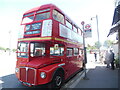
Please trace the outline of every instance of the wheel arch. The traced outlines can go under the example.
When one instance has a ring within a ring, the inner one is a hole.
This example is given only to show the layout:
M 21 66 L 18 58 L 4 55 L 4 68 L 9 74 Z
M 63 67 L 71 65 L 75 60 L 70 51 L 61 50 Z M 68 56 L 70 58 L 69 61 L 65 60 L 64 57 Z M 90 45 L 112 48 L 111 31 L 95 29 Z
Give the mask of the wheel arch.
M 53 74 L 52 77 L 52 81 L 54 76 L 54 75 L 59 72 L 62 72 L 64 77 L 65 77 L 65 72 L 63 67 L 60 67 L 56 68 L 56 69 Z

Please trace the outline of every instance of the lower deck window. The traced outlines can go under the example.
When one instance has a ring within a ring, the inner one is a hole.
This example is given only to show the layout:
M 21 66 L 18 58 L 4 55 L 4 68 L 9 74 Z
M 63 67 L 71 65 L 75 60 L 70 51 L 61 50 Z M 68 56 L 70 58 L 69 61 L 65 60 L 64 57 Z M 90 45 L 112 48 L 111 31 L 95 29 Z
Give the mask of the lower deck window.
M 18 47 L 17 52 L 18 50 L 17 56 L 20 57 L 27 58 L 28 56 L 28 43 L 24 42 L 20 42 L 19 44 L 18 42 Z
M 45 56 L 45 44 L 44 43 L 40 43 L 34 42 L 36 43 L 31 43 L 30 48 L 30 53 L 31 57 L 38 56 Z
M 79 49 L 78 48 L 74 48 L 74 55 L 79 55 Z
M 63 56 L 64 54 L 64 49 L 63 45 L 59 44 L 55 44 L 58 46 L 56 47 L 50 47 L 50 55 L 55 56 Z
M 73 48 L 67 48 L 67 56 L 72 56 L 73 52 Z

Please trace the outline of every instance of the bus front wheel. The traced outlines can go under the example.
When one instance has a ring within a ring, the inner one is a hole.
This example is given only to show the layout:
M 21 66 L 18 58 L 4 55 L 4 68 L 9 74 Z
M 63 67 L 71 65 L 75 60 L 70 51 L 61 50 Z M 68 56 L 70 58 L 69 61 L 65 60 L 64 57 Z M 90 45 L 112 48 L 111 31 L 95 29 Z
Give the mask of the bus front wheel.
M 51 84 L 51 88 L 61 88 L 61 87 L 63 84 L 64 80 L 64 76 L 62 72 L 56 72 L 54 76 L 53 77 L 52 83 Z

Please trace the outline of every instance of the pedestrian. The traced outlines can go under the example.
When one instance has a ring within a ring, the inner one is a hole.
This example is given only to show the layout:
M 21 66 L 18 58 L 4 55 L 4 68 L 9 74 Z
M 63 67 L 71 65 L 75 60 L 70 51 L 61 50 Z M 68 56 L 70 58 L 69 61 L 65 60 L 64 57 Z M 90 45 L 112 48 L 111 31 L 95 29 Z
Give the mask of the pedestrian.
M 103 50 L 100 54 L 100 63 L 103 64 L 105 63 L 103 63 L 104 59 L 103 61 L 104 57 L 104 55 L 103 57 L 104 53 Z
M 94 52 L 95 61 L 97 61 L 97 54 L 98 53 Z
M 114 60 L 114 54 L 112 50 L 110 50 L 110 57 L 111 69 L 114 70 L 114 62 L 115 58 Z
M 105 64 L 107 64 L 106 68 L 110 68 L 110 53 L 107 49 L 105 56 Z

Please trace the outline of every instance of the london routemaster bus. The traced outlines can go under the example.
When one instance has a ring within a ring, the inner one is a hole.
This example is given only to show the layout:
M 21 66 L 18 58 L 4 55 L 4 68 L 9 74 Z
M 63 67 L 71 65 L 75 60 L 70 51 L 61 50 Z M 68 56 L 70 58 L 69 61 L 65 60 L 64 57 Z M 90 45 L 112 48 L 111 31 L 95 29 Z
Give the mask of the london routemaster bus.
M 23 36 L 23 37 L 18 39 L 17 50 L 17 55 L 16 68 L 15 70 L 16 76 L 20 82 L 24 85 L 31 86 L 35 86 L 50 83 L 51 86 L 54 87 L 60 88 L 64 81 L 71 77 L 72 76 L 83 68 L 83 60 L 84 62 L 83 53 L 84 55 L 83 48 L 83 33 L 81 29 L 69 18 L 65 15 L 66 14 L 62 11 L 56 6 L 52 4 L 47 4 L 31 9 L 24 13 L 21 24 L 24 27 L 22 31 L 24 31 Z

